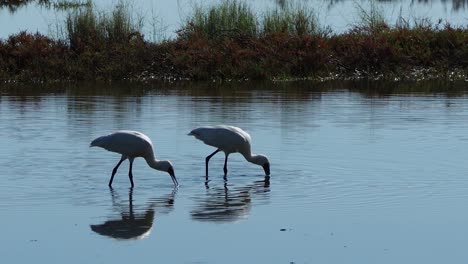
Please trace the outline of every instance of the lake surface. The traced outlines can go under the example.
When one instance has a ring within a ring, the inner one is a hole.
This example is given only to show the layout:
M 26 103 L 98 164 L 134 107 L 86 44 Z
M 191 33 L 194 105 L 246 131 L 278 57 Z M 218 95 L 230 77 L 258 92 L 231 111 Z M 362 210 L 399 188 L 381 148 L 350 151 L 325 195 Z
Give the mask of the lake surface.
M 341 33 L 349 29 L 360 21 L 359 15 L 361 8 L 368 11 L 373 1 L 377 9 L 381 12 L 388 23 L 394 25 L 400 15 L 410 22 L 420 19 L 425 18 L 435 23 L 440 19 L 447 21 L 456 26 L 466 26 L 468 19 L 468 0 L 420 0 L 416 1 L 396 0 L 380 0 L 376 1 L 362 0 L 296 0 L 296 2 L 309 6 L 315 11 L 322 26 L 329 26 L 334 32 Z M 177 30 L 181 29 L 181 26 L 192 13 L 195 5 L 209 5 L 219 3 L 225 0 L 138 0 L 123 0 L 131 6 L 131 10 L 136 17 L 144 18 L 144 26 L 142 31 L 147 39 L 153 41 L 159 41 L 166 38 L 174 38 Z M 48 8 L 43 5 L 39 5 L 34 0 L 28 4 L 10 7 L 4 6 L 0 10 L 0 38 L 6 38 L 10 35 L 25 30 L 33 33 L 38 32 L 56 37 L 64 37 L 63 32 L 65 18 L 69 11 L 52 8 Z M 255 0 L 253 1 L 246 1 L 260 17 L 264 12 L 280 7 L 290 1 L 278 0 Z M 120 0 L 94 0 L 93 2 L 97 10 L 110 12 Z
M 226 84 L 161 84 L 145 85 L 125 84 L 109 86 L 96 85 L 2 88 L 0 100 L 0 201 L 1 221 L 0 252 L 5 263 L 50 262 L 55 263 L 464 263 L 468 258 L 468 169 L 467 160 L 468 138 L 468 91 L 465 83 L 438 84 L 434 83 L 263 83 L 242 82 Z M 121 156 L 98 148 L 88 148 L 94 138 L 121 129 L 139 130 L 153 139 L 157 158 L 172 160 L 180 187 L 175 190 L 168 174 L 149 168 L 141 157 L 135 160 L 133 168 L 135 187 L 129 190 L 128 162 L 124 162 L 115 177 L 112 190 L 107 187 L 110 173 Z M 195 126 L 229 124 L 241 127 L 251 134 L 253 152 L 267 154 L 271 163 L 271 180 L 265 183 L 262 168 L 246 162 L 240 154 L 234 154 L 229 157 L 227 182 L 223 178 L 223 153 L 211 158 L 209 182 L 205 182 L 204 160 L 214 149 L 186 134 Z

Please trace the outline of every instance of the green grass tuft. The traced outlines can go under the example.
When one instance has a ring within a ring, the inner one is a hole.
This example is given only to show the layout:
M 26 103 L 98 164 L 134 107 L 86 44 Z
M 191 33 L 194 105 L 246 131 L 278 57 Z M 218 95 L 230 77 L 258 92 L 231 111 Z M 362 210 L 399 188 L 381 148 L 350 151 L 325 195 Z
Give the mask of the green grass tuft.
M 87 47 L 91 47 L 97 49 L 105 45 L 109 45 L 117 43 L 128 43 L 133 36 L 140 34 L 143 23 L 141 18 L 136 19 L 132 16 L 128 6 L 124 1 L 120 1 L 111 13 L 99 12 L 95 11 L 93 5 L 86 6 L 85 8 L 73 11 L 68 14 L 66 22 L 66 32 L 71 48 L 77 50 L 81 50 Z
M 263 34 L 282 33 L 290 35 L 296 35 L 300 36 L 305 35 L 317 35 L 325 32 L 319 26 L 318 20 L 316 15 L 312 9 L 306 5 L 296 4 L 284 4 L 282 8 L 276 8 L 275 10 L 266 12 L 263 17 L 262 26 Z
M 254 36 L 257 32 L 257 22 L 255 13 L 252 10 L 246 3 L 235 0 L 233 1 L 226 0 L 221 3 L 207 8 L 199 5 L 195 7 L 193 15 L 188 20 L 184 28 L 187 34 L 191 34 L 197 32 L 199 32 L 212 39 L 221 36 L 236 34 L 240 33 Z

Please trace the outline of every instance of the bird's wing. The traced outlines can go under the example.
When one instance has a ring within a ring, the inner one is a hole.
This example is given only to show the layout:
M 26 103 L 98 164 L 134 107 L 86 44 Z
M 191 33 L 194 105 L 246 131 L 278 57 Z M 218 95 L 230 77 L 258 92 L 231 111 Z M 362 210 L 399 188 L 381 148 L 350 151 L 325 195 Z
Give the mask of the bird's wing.
M 250 143 L 250 136 L 244 131 L 238 128 L 229 126 L 215 126 L 213 127 L 200 127 L 192 130 L 189 134 L 202 141 L 206 144 L 228 152 L 235 152 L 239 150 L 243 146 Z
M 97 138 L 91 142 L 91 146 L 96 146 L 101 147 L 109 151 L 135 157 L 144 155 L 147 151 L 152 150 L 152 145 L 151 141 L 148 137 L 141 133 L 134 131 L 118 131 L 108 135 L 102 136 Z
M 243 141 L 250 144 L 251 140 L 251 138 L 249 134 L 240 128 L 238 127 L 231 126 L 227 126 L 228 129 L 235 133 L 242 138 Z

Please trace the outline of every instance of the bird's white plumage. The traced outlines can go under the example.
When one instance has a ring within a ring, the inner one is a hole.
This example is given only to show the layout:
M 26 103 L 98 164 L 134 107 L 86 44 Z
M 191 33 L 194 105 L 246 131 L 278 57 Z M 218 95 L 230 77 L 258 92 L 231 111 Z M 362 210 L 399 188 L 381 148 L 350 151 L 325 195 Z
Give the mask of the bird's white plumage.
M 133 161 L 136 157 L 143 157 L 151 168 L 162 171 L 165 171 L 169 173 L 176 187 L 178 183 L 175 177 L 172 164 L 168 161 L 160 161 L 156 159 L 154 154 L 153 145 L 149 137 L 140 132 L 127 130 L 121 130 L 108 135 L 102 136 L 97 138 L 91 142 L 90 146 L 93 147 L 95 146 L 103 148 L 109 151 L 118 153 L 122 155 L 120 162 L 116 166 L 113 171 L 109 184 L 111 186 L 115 173 L 123 160 L 128 159 L 130 163 L 129 177 L 133 187 L 132 165 Z
M 238 152 L 242 154 L 247 161 L 262 166 L 264 169 L 267 176 L 270 172 L 268 158 L 263 155 L 256 155 L 251 153 L 251 138 L 249 134 L 240 128 L 232 126 L 222 125 L 216 126 L 206 126 L 193 129 L 188 135 L 191 135 L 209 145 L 218 149 L 210 155 L 206 157 L 205 161 L 206 163 L 206 175 L 208 178 L 208 163 L 211 157 L 219 151 L 225 152 L 224 174 L 227 174 L 227 161 L 229 154 Z
M 243 130 L 237 127 L 231 126 L 221 125 L 216 126 L 212 126 L 200 127 L 192 130 L 189 134 L 202 141 L 206 144 L 212 146 L 221 150 L 227 153 L 233 153 L 238 152 L 242 154 L 250 152 L 250 145 L 251 139 L 249 134 Z
M 120 130 L 122 131 L 117 131 L 108 135 L 99 137 L 91 142 L 91 146 L 96 146 L 101 147 L 109 151 L 119 153 L 131 157 L 149 157 L 154 156 L 153 149 L 153 145 L 150 138 L 142 133 L 136 131 L 124 130 Z

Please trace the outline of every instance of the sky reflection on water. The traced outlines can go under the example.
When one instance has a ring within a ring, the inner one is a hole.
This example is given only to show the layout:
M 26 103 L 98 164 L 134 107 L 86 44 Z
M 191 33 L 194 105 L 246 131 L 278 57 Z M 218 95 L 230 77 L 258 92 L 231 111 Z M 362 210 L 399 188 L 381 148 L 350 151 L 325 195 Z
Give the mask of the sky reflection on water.
M 465 83 L 442 83 L 432 82 L 410 83 L 352 82 L 310 83 L 304 82 L 276 83 L 235 82 L 227 83 L 127 84 L 41 87 L 13 86 L 0 88 L 0 208 L 2 212 L 2 257 L 7 262 L 24 263 L 40 260 L 71 263 L 115 263 L 155 261 L 177 263 L 259 263 L 341 263 L 345 262 L 418 263 L 463 262 L 468 256 L 464 246 L 468 243 L 467 215 L 468 188 L 466 158 L 468 138 L 468 95 Z M 172 160 L 181 187 L 175 192 L 169 177 L 148 167 L 142 159 L 136 159 L 134 165 L 135 188 L 130 191 L 126 168 L 122 168 L 115 177 L 112 191 L 106 185 L 113 167 L 120 157 L 116 154 L 89 148 L 90 141 L 95 137 L 118 129 L 132 129 L 144 132 L 153 140 L 158 158 Z M 223 155 L 213 157 L 210 163 L 210 181 L 205 183 L 205 156 L 213 150 L 186 134 L 194 127 L 220 123 L 237 125 L 251 133 L 253 151 L 269 155 L 272 175 L 269 184 L 265 184 L 262 169 L 245 161 L 241 155 L 231 154 L 227 182 L 223 178 Z

